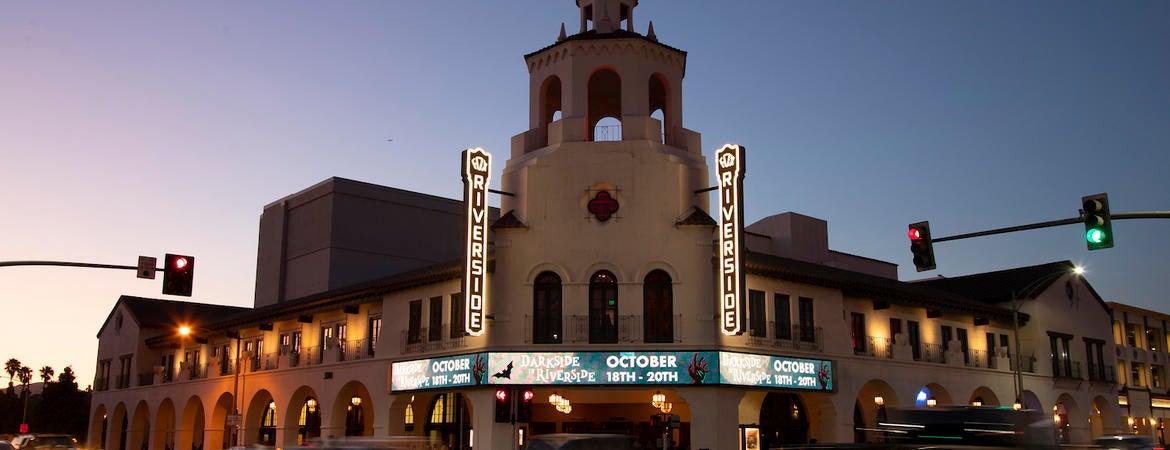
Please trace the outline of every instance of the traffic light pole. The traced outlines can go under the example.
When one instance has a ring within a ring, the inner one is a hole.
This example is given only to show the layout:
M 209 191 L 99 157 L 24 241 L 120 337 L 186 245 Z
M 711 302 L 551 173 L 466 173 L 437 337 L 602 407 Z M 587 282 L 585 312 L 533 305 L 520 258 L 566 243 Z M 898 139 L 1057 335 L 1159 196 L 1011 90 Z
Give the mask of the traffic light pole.
M 1072 224 L 1083 223 L 1084 217 L 1077 217 L 1010 227 L 949 236 L 932 238 L 932 242 L 940 242 L 992 235 L 1027 230 Z M 1170 219 L 1170 211 L 1146 211 L 1144 212 L 1113 213 L 1110 216 L 1112 220 L 1134 219 L 1146 219 L 1155 218 Z
M 74 262 L 52 261 L 0 261 L 0 267 L 17 266 L 62 266 L 111 269 L 120 269 L 137 270 L 138 266 L 99 264 Z

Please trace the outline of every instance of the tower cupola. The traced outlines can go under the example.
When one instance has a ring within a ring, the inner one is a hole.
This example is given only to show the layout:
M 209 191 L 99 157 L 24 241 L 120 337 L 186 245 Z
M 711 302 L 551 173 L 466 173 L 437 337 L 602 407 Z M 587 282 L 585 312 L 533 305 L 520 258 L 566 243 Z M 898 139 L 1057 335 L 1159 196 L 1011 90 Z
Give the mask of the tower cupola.
M 563 24 L 554 44 L 524 56 L 530 75 L 530 113 L 529 130 L 513 139 L 513 155 L 518 156 L 563 142 L 648 140 L 696 155 L 700 154 L 698 134 L 682 128 L 682 80 L 685 74 L 686 52 L 658 42 L 657 36 L 646 36 L 635 31 L 633 12 L 639 0 L 574 0 L 580 11 L 580 28 L 577 34 L 566 36 Z M 646 28 L 651 35 L 654 28 L 651 24 Z
M 580 10 L 580 34 L 594 29 L 597 33 L 609 33 L 622 28 L 623 23 L 626 31 L 633 31 L 633 10 L 638 4 L 638 0 L 577 0 L 576 2 Z

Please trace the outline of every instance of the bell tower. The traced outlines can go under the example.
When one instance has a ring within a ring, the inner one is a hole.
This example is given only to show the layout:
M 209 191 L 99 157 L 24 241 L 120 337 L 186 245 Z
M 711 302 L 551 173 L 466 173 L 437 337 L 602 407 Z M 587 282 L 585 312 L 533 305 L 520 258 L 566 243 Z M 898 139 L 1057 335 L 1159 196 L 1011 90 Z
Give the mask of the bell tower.
M 649 280 L 665 280 L 687 289 L 675 288 L 673 300 L 679 328 L 656 336 L 657 342 L 688 342 L 681 335 L 712 336 L 711 327 L 681 326 L 714 314 L 712 246 L 715 223 L 709 216 L 708 165 L 701 151 L 701 135 L 682 127 L 682 83 L 686 66 L 686 52 L 659 42 L 651 22 L 640 34 L 634 21 L 638 0 L 575 0 L 580 20 L 577 34 L 567 35 L 564 23 L 552 44 L 523 56 L 529 73 L 529 129 L 513 137 L 511 150 L 500 181 L 502 190 L 513 195 L 500 197 L 501 219 L 492 226 L 495 259 L 491 288 L 494 297 L 518 300 L 494 302 L 491 307 L 495 330 L 488 338 L 507 345 L 562 343 L 649 342 L 637 335 L 599 336 L 599 316 L 639 321 L 643 317 L 642 286 Z M 563 311 L 536 313 L 531 300 L 537 279 L 559 283 Z M 614 285 L 618 299 L 600 307 L 590 303 L 591 282 L 601 279 Z M 564 318 L 564 329 L 545 334 L 543 343 L 524 335 L 525 330 L 547 330 L 546 324 L 532 321 L 543 313 Z M 589 316 L 585 329 L 568 323 Z M 589 335 L 577 337 L 572 329 Z

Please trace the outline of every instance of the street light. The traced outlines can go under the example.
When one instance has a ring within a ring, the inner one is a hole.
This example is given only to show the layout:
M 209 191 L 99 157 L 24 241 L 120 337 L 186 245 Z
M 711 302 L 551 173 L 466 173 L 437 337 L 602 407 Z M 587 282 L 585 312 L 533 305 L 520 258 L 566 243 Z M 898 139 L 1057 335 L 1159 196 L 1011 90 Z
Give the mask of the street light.
M 656 409 L 662 409 L 662 403 L 666 403 L 666 394 L 662 394 L 659 390 L 655 390 L 654 395 L 651 395 L 651 405 Z
M 885 401 L 884 397 L 880 395 L 875 395 L 873 401 L 876 406 L 876 414 L 874 427 L 882 436 L 884 441 L 888 440 L 888 436 L 884 432 L 881 427 L 882 422 L 887 419 L 887 413 L 884 405 Z
M 1022 300 L 1040 293 L 1035 291 L 1045 284 L 1050 283 L 1067 275 L 1081 276 L 1084 272 L 1084 268 L 1080 266 L 1073 266 L 1071 270 L 1059 270 L 1043 275 L 1019 290 L 1013 290 L 1011 298 L 1013 325 L 1014 343 L 1015 350 L 1014 355 L 1014 369 L 1015 381 L 1014 385 L 1016 401 L 1013 405 L 1013 409 L 1018 410 L 1022 409 L 1022 400 L 1023 388 L 1021 358 L 1021 347 L 1019 329 L 1019 311 L 1022 306 Z

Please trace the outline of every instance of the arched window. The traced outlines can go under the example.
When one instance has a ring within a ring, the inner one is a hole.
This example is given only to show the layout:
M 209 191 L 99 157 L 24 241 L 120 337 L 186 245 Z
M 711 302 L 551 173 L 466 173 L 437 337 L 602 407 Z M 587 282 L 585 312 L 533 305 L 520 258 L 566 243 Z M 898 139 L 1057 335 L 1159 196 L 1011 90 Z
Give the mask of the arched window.
M 315 398 L 309 396 L 302 405 L 298 421 L 298 444 L 302 445 L 309 439 L 315 438 L 320 436 L 320 414 L 318 402 Z
M 532 337 L 533 343 L 544 344 L 558 344 L 562 342 L 562 282 L 560 277 L 552 272 L 543 272 L 536 277 L 533 290 L 533 310 Z
M 456 406 L 457 399 L 455 393 L 446 393 L 437 395 L 432 405 L 430 424 L 440 424 L 457 423 Z
M 262 420 L 259 429 L 259 444 L 271 446 L 275 445 L 276 431 L 275 433 L 276 421 L 276 402 L 270 401 L 263 413 Z
M 415 422 L 415 416 L 412 404 L 407 404 L 404 413 L 404 427 L 405 431 L 413 431 Z
M 616 276 L 607 271 L 601 271 L 594 274 L 590 280 L 589 293 L 589 312 L 590 328 L 589 339 L 590 343 L 618 343 L 618 293 Z
M 661 270 L 654 270 L 645 277 L 643 285 L 644 331 L 644 340 L 648 343 L 662 343 L 673 342 L 673 326 L 674 322 L 672 288 L 672 281 L 669 275 Z
M 443 441 L 453 448 L 466 448 L 471 439 L 470 428 L 470 415 L 460 393 L 443 393 L 436 396 L 431 404 L 430 421 L 424 426 L 424 434 Z

